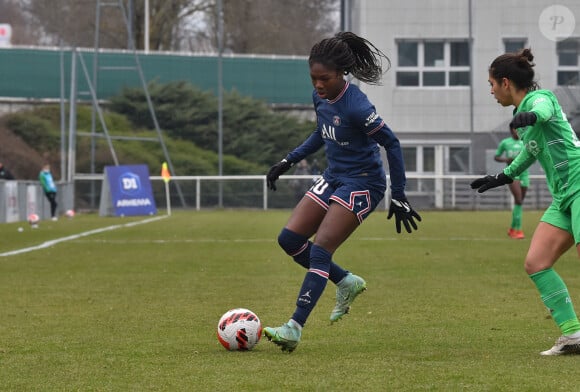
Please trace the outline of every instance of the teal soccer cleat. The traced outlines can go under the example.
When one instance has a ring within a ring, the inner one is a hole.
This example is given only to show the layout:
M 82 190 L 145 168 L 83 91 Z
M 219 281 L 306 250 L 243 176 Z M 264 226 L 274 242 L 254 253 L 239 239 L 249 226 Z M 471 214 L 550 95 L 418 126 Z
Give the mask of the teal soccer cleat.
M 348 313 L 351 305 L 357 296 L 367 289 L 367 287 L 365 279 L 353 274 L 349 273 L 337 284 L 336 295 L 336 304 L 330 315 L 330 319 L 331 323 L 335 322 L 341 319 L 344 315 Z
M 300 340 L 301 336 L 301 330 L 297 327 L 292 324 L 292 322 L 288 322 L 280 327 L 275 328 L 269 327 L 264 327 L 264 335 L 271 341 L 275 344 L 281 347 L 282 351 L 287 351 L 290 353 L 295 350 Z

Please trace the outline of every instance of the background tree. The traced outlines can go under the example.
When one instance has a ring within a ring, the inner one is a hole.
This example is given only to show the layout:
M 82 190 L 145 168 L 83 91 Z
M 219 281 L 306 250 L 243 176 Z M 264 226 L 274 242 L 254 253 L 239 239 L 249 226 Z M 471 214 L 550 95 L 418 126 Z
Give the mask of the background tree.
M 315 129 L 315 122 L 301 121 L 293 117 L 274 112 L 262 101 L 242 96 L 234 90 L 224 93 L 223 152 L 247 161 L 266 166 L 281 159 L 288 152 L 302 142 Z M 205 150 L 216 151 L 217 141 L 217 98 L 211 93 L 204 91 L 186 82 L 174 82 L 163 84 L 152 82 L 148 87 L 160 126 L 169 137 L 188 141 Z M 111 99 L 110 109 L 128 118 L 135 128 L 153 129 L 153 127 L 143 90 L 139 88 L 125 88 L 121 93 Z
M 312 45 L 323 37 L 334 33 L 337 28 L 339 2 L 335 0 L 320 0 L 316 1 L 308 0 L 281 1 L 277 0 L 223 0 L 225 43 L 225 47 L 235 53 L 277 54 L 288 55 L 307 55 Z M 217 32 L 217 27 L 211 30 Z
M 29 14 L 30 23 L 34 24 L 42 36 L 42 41 L 36 44 L 55 45 L 62 44 L 66 46 L 85 47 L 93 47 L 95 42 L 96 0 L 54 0 L 48 1 L 20 0 L 24 10 Z M 126 28 L 119 7 L 101 7 L 100 46 L 106 48 L 126 48 L 127 40 Z
M 12 38 L 11 43 L 14 45 L 35 45 L 41 40 L 37 30 L 33 28 L 29 23 L 29 19 L 25 12 L 24 13 L 18 0 L 0 0 L 0 23 L 6 23 L 11 25 L 12 29 Z
M 196 48 L 187 48 L 186 44 L 187 34 L 191 34 L 195 35 L 204 30 L 204 25 L 195 24 L 195 20 L 201 20 L 205 14 L 211 12 L 215 5 L 213 0 L 149 0 L 150 10 L 150 28 L 149 41 L 150 49 L 155 50 L 178 51 L 186 49 L 196 50 Z M 134 6 L 133 17 L 133 25 L 135 40 L 139 49 L 143 49 L 144 35 L 144 29 L 145 9 L 143 0 L 130 0 Z M 129 0 L 125 0 L 128 4 Z
M 334 33 L 338 25 L 339 0 L 295 0 L 291 1 L 269 0 L 223 0 L 225 44 L 227 52 L 240 53 L 305 55 L 313 43 L 322 37 Z M 217 0 L 149 0 L 150 12 L 149 50 L 184 51 L 205 51 L 215 52 L 217 48 Z M 17 5 L 23 18 L 14 20 L 14 32 L 32 28 L 36 41 L 28 44 L 45 45 L 60 45 L 82 47 L 93 47 L 95 43 L 97 0 L 0 0 L 0 4 Z M 128 48 L 127 28 L 116 0 L 101 0 L 100 5 L 99 48 Z M 144 0 L 122 0 L 128 15 L 131 19 L 134 43 L 139 50 L 144 48 Z

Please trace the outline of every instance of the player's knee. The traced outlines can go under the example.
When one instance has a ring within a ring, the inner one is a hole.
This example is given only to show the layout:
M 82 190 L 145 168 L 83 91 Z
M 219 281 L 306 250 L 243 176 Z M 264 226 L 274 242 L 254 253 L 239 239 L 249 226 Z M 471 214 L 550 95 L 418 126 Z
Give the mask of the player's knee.
M 278 242 L 281 248 L 290 256 L 294 256 L 302 251 L 307 247 L 309 239 L 286 228 L 283 228 L 278 237 Z
M 540 261 L 527 257 L 524 262 L 524 266 L 525 272 L 529 275 L 531 275 L 538 272 L 549 268 L 552 267 L 553 263 L 545 262 L 547 261 Z

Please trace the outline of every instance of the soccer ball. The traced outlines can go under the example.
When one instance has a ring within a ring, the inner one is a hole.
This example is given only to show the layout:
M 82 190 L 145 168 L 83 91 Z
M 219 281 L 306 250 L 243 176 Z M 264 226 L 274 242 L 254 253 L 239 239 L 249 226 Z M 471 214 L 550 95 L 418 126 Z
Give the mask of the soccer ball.
M 260 340 L 262 333 L 262 327 L 261 322 L 257 315 L 250 310 L 243 308 L 238 308 L 227 311 L 220 319 L 217 328 L 217 336 L 219 341 L 227 350 L 234 351 L 244 351 L 251 350 Z
M 28 222 L 33 228 L 38 226 L 39 220 L 40 222 L 40 217 L 36 213 L 32 213 L 28 215 Z
M 69 210 L 66 210 L 65 215 L 67 218 L 73 218 L 75 215 L 75 211 L 71 209 L 67 209 Z

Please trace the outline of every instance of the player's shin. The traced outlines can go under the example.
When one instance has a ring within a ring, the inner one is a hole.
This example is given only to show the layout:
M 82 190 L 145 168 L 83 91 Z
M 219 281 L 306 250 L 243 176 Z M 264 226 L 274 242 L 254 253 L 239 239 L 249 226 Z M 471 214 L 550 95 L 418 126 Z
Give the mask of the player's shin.
M 322 294 L 326 286 L 328 279 L 330 266 L 331 254 L 322 248 L 316 245 L 312 245 L 310 265 L 310 268 L 305 277 L 296 302 L 296 310 L 291 318 L 303 326 Z
M 580 330 L 580 324 L 576 314 L 567 288 L 564 282 L 558 274 L 551 267 L 533 274 L 529 276 L 535 284 L 545 305 L 551 314 L 553 319 L 560 329 L 563 335 L 569 335 Z

